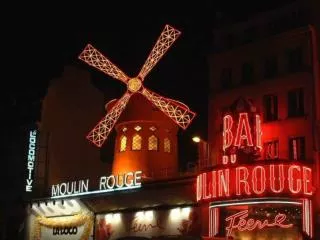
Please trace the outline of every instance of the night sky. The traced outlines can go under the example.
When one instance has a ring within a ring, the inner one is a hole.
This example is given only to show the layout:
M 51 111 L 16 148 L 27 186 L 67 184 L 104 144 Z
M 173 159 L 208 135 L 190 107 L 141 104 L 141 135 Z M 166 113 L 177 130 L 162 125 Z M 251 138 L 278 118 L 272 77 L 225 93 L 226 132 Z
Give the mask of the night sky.
M 5 146 L 4 167 L 8 169 L 2 177 L 8 184 L 3 187 L 10 195 L 1 201 L 8 203 L 12 200 L 16 201 L 21 195 L 21 187 L 24 183 L 24 176 L 27 136 L 27 130 L 40 120 L 41 99 L 45 96 L 48 84 L 50 79 L 60 76 L 65 65 L 74 65 L 91 72 L 94 82 L 106 95 L 106 100 L 121 96 L 126 88 L 122 83 L 96 70 L 80 61 L 77 57 L 87 43 L 91 43 L 129 76 L 135 76 L 139 71 L 165 25 L 169 24 L 181 31 L 181 36 L 145 79 L 145 86 L 160 94 L 183 102 L 198 114 L 194 122 L 184 134 L 185 141 L 191 141 L 192 134 L 198 134 L 206 138 L 207 122 L 207 97 L 208 93 L 207 56 L 211 49 L 210 43 L 212 36 L 211 30 L 217 23 L 217 18 L 229 19 L 233 21 L 244 20 L 249 16 L 263 10 L 273 7 L 277 4 L 269 1 L 257 1 L 253 4 L 247 1 L 141 1 L 150 3 L 145 5 L 136 1 L 106 1 L 106 6 L 100 5 L 87 1 L 86 4 L 77 3 L 73 5 L 57 4 L 14 6 L 8 17 L 3 19 L 7 26 L 4 30 L 3 38 L 6 43 L 2 47 L 7 57 L 6 62 L 8 66 L 3 68 L 2 83 L 5 122 L 3 131 L 6 142 Z M 288 1 L 276 1 L 280 4 Z

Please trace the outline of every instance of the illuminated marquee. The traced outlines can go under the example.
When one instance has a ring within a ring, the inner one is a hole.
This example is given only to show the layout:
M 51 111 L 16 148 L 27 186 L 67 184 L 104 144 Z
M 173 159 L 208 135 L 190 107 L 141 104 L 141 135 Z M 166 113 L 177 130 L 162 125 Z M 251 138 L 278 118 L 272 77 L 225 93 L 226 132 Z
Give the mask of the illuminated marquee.
M 141 177 L 142 171 L 137 171 L 133 172 L 129 172 L 125 174 L 121 175 L 114 176 L 114 175 L 100 177 L 99 186 L 99 190 L 89 191 L 89 179 L 63 183 L 54 185 L 52 185 L 51 192 L 51 198 L 55 199 L 56 198 L 61 198 L 65 197 L 86 195 L 103 193 L 107 192 L 120 191 L 137 188 L 141 188 Z
M 230 198 L 234 197 L 237 198 L 241 196 L 252 196 L 271 195 L 286 194 L 304 196 L 310 196 L 313 194 L 312 179 L 312 169 L 308 167 L 299 165 L 277 164 L 269 164 L 271 165 L 243 166 L 233 167 L 213 170 L 213 171 L 200 174 L 197 178 L 197 201 L 212 199 Z
M 306 166 L 295 164 L 291 165 L 286 163 L 273 164 L 267 165 L 239 165 L 237 160 L 239 154 L 243 159 L 251 160 L 256 158 L 260 153 L 262 146 L 261 136 L 262 136 L 260 115 L 255 112 L 237 112 L 232 115 L 228 113 L 223 118 L 223 150 L 222 163 L 225 168 L 217 168 L 209 172 L 201 173 L 197 178 L 197 200 L 207 200 L 245 197 L 284 194 L 282 195 L 310 196 L 313 194 L 312 179 L 312 169 Z
M 36 139 L 37 131 L 35 130 L 29 132 L 29 142 L 27 160 L 27 170 L 28 168 L 25 190 L 27 192 L 32 192 L 33 177 L 32 177 L 34 169 L 35 163 L 34 165 L 35 160 L 36 144 Z
M 261 156 L 262 144 L 262 132 L 260 115 L 250 101 L 240 99 L 231 106 L 228 111 L 223 117 L 222 142 L 222 156 L 216 168 L 210 171 L 199 174 L 197 178 L 196 189 L 196 193 L 197 201 L 210 201 L 209 214 L 209 237 L 215 237 L 219 232 L 220 216 L 220 208 L 227 206 L 239 206 L 243 205 L 268 203 L 273 204 L 285 203 L 286 204 L 303 205 L 303 230 L 311 237 L 313 233 L 312 224 L 312 205 L 309 199 L 314 193 L 314 189 L 312 183 L 312 169 L 305 165 L 296 162 L 279 162 L 257 161 Z M 294 224 L 287 222 L 287 215 L 279 212 L 276 216 L 254 219 L 249 217 L 248 209 L 236 213 L 226 218 L 226 237 L 231 236 L 233 231 L 251 231 L 270 227 L 285 228 L 291 228 Z M 272 156 L 278 157 L 278 150 L 272 149 L 270 143 L 267 147 L 268 158 Z M 298 200 L 291 200 L 292 196 Z M 273 150 L 274 154 L 270 154 Z

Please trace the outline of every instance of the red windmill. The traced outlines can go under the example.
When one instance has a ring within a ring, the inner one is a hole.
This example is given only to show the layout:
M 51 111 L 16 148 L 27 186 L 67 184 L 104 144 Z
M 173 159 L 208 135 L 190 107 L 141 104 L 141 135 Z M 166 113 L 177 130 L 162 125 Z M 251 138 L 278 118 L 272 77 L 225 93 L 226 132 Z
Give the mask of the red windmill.
M 86 137 L 97 146 L 101 147 L 103 143 L 106 139 L 126 106 L 131 96 L 136 93 L 139 93 L 146 97 L 152 104 L 158 108 L 178 125 L 184 129 L 187 128 L 195 116 L 195 113 L 190 110 L 187 106 L 179 102 L 159 95 L 144 87 L 142 83 L 147 75 L 171 46 L 181 33 L 181 32 L 168 25 L 166 25 L 138 75 L 137 77 L 131 78 L 124 73 L 96 49 L 92 45 L 88 44 L 79 56 L 80 59 L 92 66 L 112 77 L 121 81 L 127 85 L 127 90 L 123 96 L 117 101 L 111 109 L 93 129 Z

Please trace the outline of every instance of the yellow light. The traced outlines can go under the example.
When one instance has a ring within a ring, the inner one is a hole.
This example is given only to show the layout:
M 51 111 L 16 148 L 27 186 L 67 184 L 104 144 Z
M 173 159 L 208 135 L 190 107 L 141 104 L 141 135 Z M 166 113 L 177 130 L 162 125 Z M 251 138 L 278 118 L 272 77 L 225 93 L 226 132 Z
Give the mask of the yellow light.
M 136 92 L 141 88 L 142 84 L 140 79 L 136 78 L 131 78 L 128 82 L 127 86 L 128 88 L 131 92 Z
M 117 213 L 113 215 L 113 222 L 115 223 L 119 223 L 121 221 L 121 217 L 120 213 Z
M 182 208 L 181 214 L 184 218 L 188 218 L 190 213 L 191 209 L 190 207 L 184 207 L 186 208 Z
M 138 212 L 135 214 L 136 216 L 139 220 L 143 220 L 144 218 L 144 212 L 140 211 L 141 212 Z
M 112 217 L 113 219 L 112 214 L 107 214 L 106 216 L 105 214 L 105 219 L 106 223 L 112 223 Z
M 174 221 L 177 221 L 180 217 L 180 208 L 174 208 L 176 209 L 171 209 L 170 214 L 170 219 Z
M 153 211 L 146 211 L 145 214 L 145 219 L 149 221 L 152 221 L 153 219 Z
M 195 136 L 192 138 L 193 142 L 198 143 L 201 141 L 200 137 L 196 136 Z

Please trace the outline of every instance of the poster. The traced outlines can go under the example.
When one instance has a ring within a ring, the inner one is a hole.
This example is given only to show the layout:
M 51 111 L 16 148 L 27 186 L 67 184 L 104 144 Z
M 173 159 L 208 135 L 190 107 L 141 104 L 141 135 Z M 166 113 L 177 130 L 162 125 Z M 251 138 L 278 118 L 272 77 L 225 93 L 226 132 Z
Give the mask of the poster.
M 113 213 L 97 215 L 95 225 L 95 235 L 97 240 L 114 240 L 126 237 L 136 237 L 154 239 L 160 238 L 164 240 L 166 236 L 200 236 L 201 225 L 200 212 L 197 208 L 186 207 L 184 208 L 178 208 L 163 210 L 151 210 L 132 212 Z

